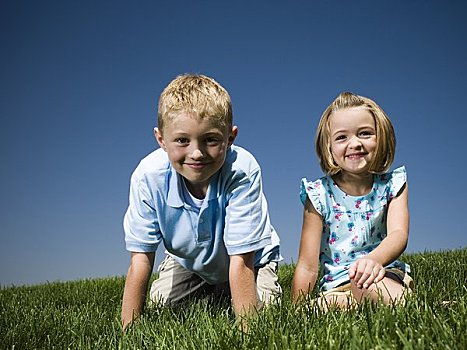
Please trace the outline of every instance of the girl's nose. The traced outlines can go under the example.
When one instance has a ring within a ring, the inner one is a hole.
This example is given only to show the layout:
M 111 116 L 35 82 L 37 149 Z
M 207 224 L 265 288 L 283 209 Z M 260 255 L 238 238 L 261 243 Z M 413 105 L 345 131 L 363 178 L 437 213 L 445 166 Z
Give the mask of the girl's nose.
M 361 140 L 356 136 L 355 136 L 351 138 L 349 142 L 349 146 L 353 148 L 360 148 L 362 145 Z

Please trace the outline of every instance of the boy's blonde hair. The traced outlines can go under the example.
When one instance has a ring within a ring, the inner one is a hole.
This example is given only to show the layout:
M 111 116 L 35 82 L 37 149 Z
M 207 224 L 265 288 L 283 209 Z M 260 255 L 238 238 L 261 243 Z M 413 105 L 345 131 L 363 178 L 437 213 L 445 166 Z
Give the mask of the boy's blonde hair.
M 217 82 L 213 79 L 203 75 L 185 74 L 177 77 L 172 81 L 168 85 L 160 95 L 158 109 L 158 128 L 163 132 L 165 126 L 176 115 L 183 112 L 192 113 L 200 118 L 211 118 L 216 120 L 221 128 L 227 127 L 229 131 L 232 127 L 232 106 L 231 99 L 227 91 Z
M 315 147 L 320 163 L 321 168 L 326 174 L 331 175 L 337 174 L 341 169 L 334 161 L 331 150 L 330 123 L 330 118 L 333 112 L 347 108 L 358 107 L 362 107 L 369 111 L 374 117 L 376 129 L 376 144 L 375 156 L 369 168 L 369 172 L 380 174 L 386 172 L 393 162 L 395 153 L 396 141 L 393 125 L 386 114 L 381 107 L 372 100 L 366 97 L 356 95 L 350 92 L 342 92 L 337 97 L 324 112 L 321 117 L 318 127 L 315 142 Z

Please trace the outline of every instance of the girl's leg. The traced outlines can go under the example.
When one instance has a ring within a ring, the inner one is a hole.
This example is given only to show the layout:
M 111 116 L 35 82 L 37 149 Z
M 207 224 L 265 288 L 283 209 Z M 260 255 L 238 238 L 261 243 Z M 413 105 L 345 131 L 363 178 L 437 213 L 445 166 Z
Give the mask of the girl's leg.
M 352 294 L 356 301 L 359 303 L 366 299 L 370 300 L 376 303 L 381 301 L 386 305 L 405 302 L 405 298 L 410 291 L 410 289 L 406 288 L 403 284 L 396 280 L 386 276 L 381 281 L 377 283 L 373 283 L 368 289 L 359 289 L 355 283 L 351 283 L 351 288 Z
M 356 304 L 355 300 L 352 296 L 350 283 L 341 286 L 320 294 L 320 296 L 314 300 L 322 311 L 326 312 L 330 309 L 336 308 L 339 309 L 346 309 L 350 308 Z
M 336 308 L 338 309 L 345 310 L 350 308 L 355 305 L 355 301 L 350 293 L 343 293 L 339 294 L 333 294 L 321 297 L 317 299 L 318 304 L 319 302 L 320 309 L 326 312 L 330 309 Z

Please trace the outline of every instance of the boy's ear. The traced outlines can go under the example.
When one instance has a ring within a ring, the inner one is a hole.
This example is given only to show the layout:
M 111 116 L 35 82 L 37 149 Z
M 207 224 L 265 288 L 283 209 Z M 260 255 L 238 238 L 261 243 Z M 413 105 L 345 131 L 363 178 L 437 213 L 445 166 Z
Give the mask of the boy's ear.
M 164 140 L 162 136 L 162 134 L 160 130 L 156 127 L 154 129 L 154 134 L 157 141 L 160 147 L 166 151 L 166 148 Z
M 238 128 L 237 126 L 233 126 L 230 134 L 228 140 L 228 146 L 230 147 L 233 143 L 238 133 Z

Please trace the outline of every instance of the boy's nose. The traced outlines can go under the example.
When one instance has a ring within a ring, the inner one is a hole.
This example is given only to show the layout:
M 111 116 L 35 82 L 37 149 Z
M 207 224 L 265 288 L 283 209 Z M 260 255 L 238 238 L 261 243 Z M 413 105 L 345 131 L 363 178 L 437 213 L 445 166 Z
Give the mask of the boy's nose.
M 197 160 L 195 159 L 199 159 L 203 158 L 203 154 L 199 148 L 195 148 L 192 153 L 191 156 L 191 158 Z

